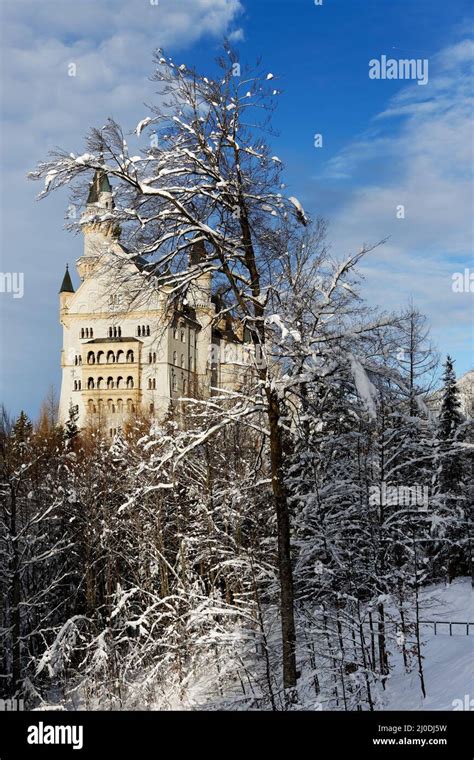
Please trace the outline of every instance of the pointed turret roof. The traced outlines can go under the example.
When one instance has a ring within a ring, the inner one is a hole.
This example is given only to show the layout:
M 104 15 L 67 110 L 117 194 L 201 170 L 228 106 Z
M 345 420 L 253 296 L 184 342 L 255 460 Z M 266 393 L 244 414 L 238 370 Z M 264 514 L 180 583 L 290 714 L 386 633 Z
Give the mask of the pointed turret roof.
M 65 273 L 59 293 L 65 293 L 63 292 L 73 293 L 75 292 L 69 272 L 68 264 L 66 265 L 66 269 Z
M 112 193 L 112 189 L 107 174 L 102 170 L 96 170 L 90 188 L 87 200 L 87 204 L 97 203 L 102 192 Z

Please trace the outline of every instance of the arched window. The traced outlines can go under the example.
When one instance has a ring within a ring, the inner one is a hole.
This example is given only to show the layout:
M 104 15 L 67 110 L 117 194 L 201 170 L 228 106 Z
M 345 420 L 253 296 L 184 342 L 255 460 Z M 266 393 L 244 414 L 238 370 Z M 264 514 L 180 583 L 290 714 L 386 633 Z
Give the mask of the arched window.
M 194 360 L 192 356 L 190 356 L 189 361 L 189 367 L 190 371 L 193 371 L 194 365 Z
M 118 412 L 121 412 L 123 407 L 123 401 L 121 398 L 117 400 L 117 406 Z
M 74 390 L 77 390 L 78 389 L 77 385 L 77 381 L 74 381 Z
M 113 351 L 108 351 L 107 356 L 107 363 L 115 363 L 115 356 Z
M 134 363 L 134 352 L 131 350 L 130 349 L 127 353 L 127 363 Z
M 148 390 L 151 390 L 151 378 L 149 378 L 148 383 Z
M 148 325 L 146 328 L 146 335 L 149 336 L 150 336 L 150 328 Z
M 172 377 L 172 387 L 173 391 L 176 391 L 177 389 L 177 379 L 175 374 L 173 374 Z
M 94 389 L 94 381 L 92 377 L 88 378 L 88 389 Z
M 177 353 L 175 350 L 173 353 L 173 364 L 176 365 L 177 363 Z
M 176 326 L 173 331 L 173 336 L 176 341 L 178 338 L 178 327 Z
M 81 390 L 82 384 L 81 380 L 79 380 L 78 383 L 78 389 Z
M 103 385 L 103 377 L 99 377 L 97 380 L 97 388 L 100 389 Z
M 153 355 L 153 363 L 156 363 L 156 352 L 154 352 Z
M 91 327 L 90 332 L 90 336 L 92 339 L 93 335 L 93 330 Z
M 141 337 L 141 328 L 142 327 L 138 326 L 137 331 L 137 336 L 140 337 Z
M 183 379 L 183 393 L 186 394 L 187 390 L 187 383 L 186 379 Z
M 185 330 L 183 329 L 181 329 L 180 338 L 182 343 L 186 342 L 185 341 Z
M 121 332 L 121 327 L 118 327 L 118 337 L 121 337 L 122 331 Z
M 93 412 L 94 410 L 94 404 L 92 399 L 89 399 L 88 402 L 88 408 L 89 412 Z
M 150 413 L 154 413 L 154 404 L 152 403 L 150 403 L 149 408 Z
M 149 353 L 148 359 L 149 363 L 152 363 L 152 353 Z
M 123 350 L 119 350 L 117 353 L 116 358 L 117 363 L 126 361 L 125 360 L 125 355 Z
M 95 357 L 94 352 L 90 351 L 87 356 L 87 363 L 90 364 L 94 364 L 95 362 Z
M 152 389 L 155 390 L 156 388 L 156 379 L 153 379 L 152 384 Z
M 80 333 L 81 339 L 84 339 L 84 330 L 82 327 Z
M 118 388 L 122 387 L 123 377 L 121 376 L 120 375 L 117 379 L 116 387 Z
M 184 368 L 185 366 L 185 359 L 184 354 L 181 354 L 180 360 L 181 368 Z
M 109 389 L 113 389 L 114 387 L 114 382 L 112 377 L 108 377 L 107 382 L 107 388 Z
M 109 327 L 108 334 L 109 337 L 112 337 L 113 335 L 113 328 L 111 327 Z
M 127 410 L 129 413 L 133 411 L 133 403 L 132 399 L 127 399 Z
M 78 361 L 78 356 L 76 355 L 75 358 L 74 363 L 77 367 Z
M 127 389 L 133 389 L 134 385 L 134 382 L 132 377 L 130 376 L 128 377 L 127 378 L 126 385 Z
M 100 364 L 100 363 L 104 363 L 104 358 L 105 356 L 104 351 L 99 351 L 97 354 L 97 363 Z

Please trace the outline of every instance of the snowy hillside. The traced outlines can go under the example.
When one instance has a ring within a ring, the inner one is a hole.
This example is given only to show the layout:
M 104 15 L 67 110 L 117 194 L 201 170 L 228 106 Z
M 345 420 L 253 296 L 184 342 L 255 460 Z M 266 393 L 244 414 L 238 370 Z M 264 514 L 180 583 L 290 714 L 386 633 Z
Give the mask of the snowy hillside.
M 437 626 L 437 635 L 435 636 L 431 625 L 422 625 L 424 669 L 427 697 L 423 699 L 416 670 L 409 674 L 404 673 L 401 654 L 393 652 L 396 665 L 387 688 L 387 700 L 386 709 L 395 710 L 447 710 L 460 709 L 460 703 L 454 700 L 461 700 L 463 704 L 474 698 L 474 624 L 470 628 L 470 635 L 466 636 L 466 626 L 452 626 L 453 635 L 449 636 L 449 627 L 445 625 Z M 468 578 L 455 580 L 450 586 L 438 585 L 429 587 L 422 595 L 422 619 L 437 621 L 457 621 L 474 623 L 474 591 Z M 474 709 L 474 702 L 470 709 Z

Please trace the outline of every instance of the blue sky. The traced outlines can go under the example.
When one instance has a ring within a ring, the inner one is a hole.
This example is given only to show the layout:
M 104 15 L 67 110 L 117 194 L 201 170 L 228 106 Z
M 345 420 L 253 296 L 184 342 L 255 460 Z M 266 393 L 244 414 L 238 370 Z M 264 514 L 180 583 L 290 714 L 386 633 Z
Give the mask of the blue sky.
M 81 252 L 82 240 L 63 229 L 67 195 L 55 195 L 41 203 L 34 200 L 39 186 L 26 180 L 26 173 L 54 146 L 81 153 L 83 136 L 91 125 L 101 126 L 109 115 L 131 130 L 146 113 L 144 103 L 153 101 L 154 87 L 150 81 L 152 49 L 162 45 L 177 60 L 211 72 L 223 35 L 230 37 L 243 63 L 261 57 L 266 68 L 279 77 L 280 103 L 273 122 L 278 134 L 272 140 L 274 151 L 285 163 L 285 182 L 311 215 L 323 215 L 329 220 L 329 239 L 334 255 L 341 256 L 389 235 L 389 241 L 366 261 L 364 291 L 369 301 L 390 310 L 404 306 L 410 298 L 430 318 L 433 336 L 441 351 L 455 356 L 459 375 L 473 366 L 473 295 L 451 291 L 452 274 L 472 265 L 472 64 L 473 58 L 471 2 L 462 0 L 324 0 L 320 7 L 311 0 L 185 0 L 97 0 L 0 0 L 1 52 L 1 132 L 0 272 L 24 272 L 24 298 L 0 292 L 0 398 L 14 414 L 23 407 L 34 417 L 50 385 L 60 386 L 59 362 L 61 343 L 57 294 L 67 261 L 72 265 Z M 383 56 L 429 60 L 429 83 L 423 87 L 412 81 L 369 79 L 367 62 Z M 323 134 L 323 148 L 314 147 L 314 134 Z M 77 77 L 68 77 L 68 64 L 76 63 Z M 395 217 L 398 205 L 405 206 L 405 219 Z

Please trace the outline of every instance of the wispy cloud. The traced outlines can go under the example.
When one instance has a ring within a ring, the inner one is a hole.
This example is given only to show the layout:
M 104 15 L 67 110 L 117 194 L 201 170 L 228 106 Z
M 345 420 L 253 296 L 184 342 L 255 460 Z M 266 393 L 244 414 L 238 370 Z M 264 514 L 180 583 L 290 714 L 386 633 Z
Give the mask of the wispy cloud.
M 472 65 L 474 58 L 474 44 L 469 40 L 463 40 L 442 50 L 430 63 L 430 80 L 426 87 L 420 88 L 414 83 L 402 88 L 395 97 L 390 98 L 385 109 L 374 116 L 369 130 L 352 141 L 327 162 L 317 180 L 336 184 L 350 180 L 351 191 L 331 219 L 331 236 L 336 251 L 352 250 L 361 241 L 372 242 L 389 236 L 389 240 L 366 265 L 367 291 L 372 298 L 388 308 L 396 308 L 410 297 L 431 317 L 436 336 L 444 348 L 452 338 L 452 327 L 457 326 L 463 340 L 465 352 L 471 351 L 472 295 L 452 293 L 451 274 L 468 265 L 473 241 L 472 214 Z M 374 86 L 386 85 L 375 80 Z

